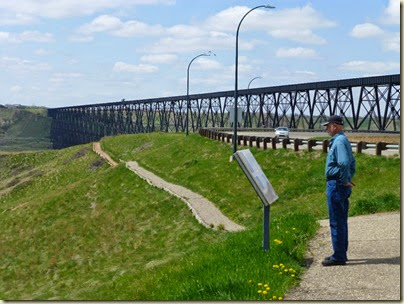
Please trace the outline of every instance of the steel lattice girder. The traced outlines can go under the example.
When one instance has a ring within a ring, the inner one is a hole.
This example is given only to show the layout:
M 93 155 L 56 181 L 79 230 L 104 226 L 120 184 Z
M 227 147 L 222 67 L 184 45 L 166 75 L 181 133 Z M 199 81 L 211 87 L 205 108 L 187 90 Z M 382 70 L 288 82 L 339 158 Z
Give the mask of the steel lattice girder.
M 239 90 L 238 107 L 242 107 L 242 119 L 238 125 L 248 128 L 272 128 L 282 125 L 296 129 L 321 129 L 321 123 L 328 115 L 338 114 L 344 117 L 346 129 L 400 132 L 400 74 L 382 76 L 339 80 Z M 166 132 L 184 132 L 186 127 L 187 96 L 173 96 L 169 97 L 77 106 L 49 109 L 49 114 L 52 118 L 51 133 L 54 149 L 97 140 L 107 135 L 161 131 Z M 229 119 L 229 109 L 234 107 L 234 90 L 210 93 L 189 95 L 189 129 L 195 132 L 204 127 L 231 127 Z

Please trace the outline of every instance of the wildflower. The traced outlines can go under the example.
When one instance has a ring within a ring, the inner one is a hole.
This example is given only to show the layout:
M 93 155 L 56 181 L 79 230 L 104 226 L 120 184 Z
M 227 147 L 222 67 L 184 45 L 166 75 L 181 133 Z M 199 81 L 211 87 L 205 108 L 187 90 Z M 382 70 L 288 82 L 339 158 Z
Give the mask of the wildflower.
M 284 272 L 288 272 L 288 269 L 284 269 Z
M 282 244 L 282 241 L 281 241 L 277 239 L 275 239 L 274 242 L 278 245 Z
M 265 296 L 268 292 L 267 291 L 263 291 L 263 293 Z
M 270 288 L 269 286 L 267 287 L 266 288 L 267 291 L 271 289 Z
M 294 273 L 293 275 L 292 273 L 291 277 L 295 277 Z
M 279 297 L 278 300 L 280 300 L 280 301 L 284 299 L 281 297 Z
M 279 271 L 279 275 L 282 275 L 284 273 L 280 272 Z
M 293 226 L 292 230 L 296 230 L 295 226 L 294 228 Z
M 262 290 L 258 290 L 258 293 L 262 293 Z
M 265 288 L 269 286 L 270 285 L 266 284 L 264 286 Z
M 258 283 L 258 286 L 262 286 L 262 283 Z
M 273 296 L 273 300 L 276 300 L 278 298 L 275 296 Z

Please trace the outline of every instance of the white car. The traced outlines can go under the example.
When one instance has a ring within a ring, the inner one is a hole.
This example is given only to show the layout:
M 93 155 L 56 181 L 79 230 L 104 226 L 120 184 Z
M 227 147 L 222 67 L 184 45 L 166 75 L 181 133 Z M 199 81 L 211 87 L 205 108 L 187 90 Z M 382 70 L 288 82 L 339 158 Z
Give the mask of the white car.
M 285 138 L 289 138 L 289 129 L 286 127 L 279 127 L 275 129 L 275 137 L 277 138 L 281 138 L 281 137 Z

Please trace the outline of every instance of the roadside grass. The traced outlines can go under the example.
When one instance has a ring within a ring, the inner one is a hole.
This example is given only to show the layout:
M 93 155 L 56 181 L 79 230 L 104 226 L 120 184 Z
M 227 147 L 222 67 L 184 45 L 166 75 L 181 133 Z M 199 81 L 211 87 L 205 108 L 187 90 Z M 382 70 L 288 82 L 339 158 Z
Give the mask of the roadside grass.
M 325 183 L 323 175 L 325 156 L 321 151 L 296 153 L 290 150 L 265 150 L 251 149 L 280 198 L 271 207 L 270 251 L 266 254 L 262 249 L 262 204 L 236 162 L 229 162 L 231 145 L 192 134 L 187 137 L 183 134 L 152 133 L 111 137 L 102 141 L 102 147 L 116 160 L 133 160 L 168 181 L 182 185 L 210 199 L 230 218 L 247 227 L 244 232 L 230 233 L 208 229 L 199 224 L 183 202 L 161 190 L 151 186 L 120 164 L 116 169 L 112 169 L 91 151 L 91 145 L 74 146 L 63 150 L 29 153 L 0 154 L 0 188 L 7 192 L 0 194 L 0 228 L 4 236 L 0 241 L 0 298 L 12 300 L 34 299 L 73 300 L 267 300 L 271 297 L 282 298 L 287 290 L 298 282 L 305 265 L 304 255 L 308 241 L 316 233 L 317 219 L 328 217 L 325 196 Z M 361 155 L 357 155 L 358 172 L 354 180 L 357 184 L 351 199 L 351 210 L 358 214 L 395 210 L 400 209 L 400 159 Z M 25 178 L 31 179 L 29 183 L 19 184 Z M 35 170 L 42 173 L 35 176 Z

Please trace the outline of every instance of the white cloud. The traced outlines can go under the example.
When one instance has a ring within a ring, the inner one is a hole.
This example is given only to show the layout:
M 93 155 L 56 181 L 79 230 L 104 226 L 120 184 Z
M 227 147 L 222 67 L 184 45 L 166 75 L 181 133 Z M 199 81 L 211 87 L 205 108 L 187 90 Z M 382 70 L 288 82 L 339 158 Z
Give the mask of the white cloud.
M 126 22 L 122 22 L 119 18 L 113 16 L 107 15 L 101 15 L 89 23 L 85 24 L 78 29 L 77 33 L 81 35 L 90 35 L 94 33 L 98 33 L 103 32 L 108 33 L 115 36 L 127 37 L 163 34 L 164 28 L 159 25 L 149 25 L 140 21 L 132 20 Z
M 201 57 L 197 59 L 197 60 L 194 64 L 196 69 L 205 70 L 214 70 L 223 69 L 223 67 L 218 61 L 211 59 L 207 57 Z
M 378 26 L 370 23 L 365 23 L 363 24 L 359 24 L 354 27 L 350 33 L 351 36 L 358 38 L 364 38 L 383 35 L 384 31 Z
M 282 48 L 278 49 L 276 53 L 276 57 L 283 58 L 314 58 L 318 57 L 318 56 L 315 50 L 307 48 L 298 47 L 296 48 L 291 48 L 285 49 L 287 48 Z
M 139 73 L 153 73 L 159 70 L 157 66 L 146 64 L 142 64 L 134 65 L 123 62 L 117 62 L 114 64 L 113 71 L 116 72 L 120 72 Z
M 178 56 L 173 54 L 159 54 L 155 55 L 145 55 L 140 58 L 141 61 L 153 64 L 169 64 L 175 62 L 178 58 Z
M 52 82 L 57 83 L 61 83 L 66 81 L 66 80 L 79 78 L 83 76 L 83 74 L 79 73 L 57 73 L 53 74 L 49 81 Z
M 56 19 L 90 15 L 108 9 L 123 9 L 138 5 L 154 5 L 158 4 L 167 5 L 171 5 L 175 3 L 175 0 L 116 0 L 112 1 L 108 0 L 61 0 L 57 1 L 51 0 L 21 0 L 17 1 L 0 1 L 0 24 L 27 24 L 35 22 L 42 18 L 51 18 Z
M 10 92 L 14 93 L 18 93 L 22 91 L 23 89 L 22 87 L 18 85 L 13 85 L 15 86 L 10 87 Z
M 303 6 L 305 7 L 280 10 L 267 10 L 261 9 L 251 12 L 244 20 L 242 24 L 242 31 L 254 30 L 255 31 L 261 30 L 266 31 L 274 37 L 315 44 L 321 44 L 325 42 L 325 39 L 313 33 L 313 29 L 326 28 L 335 26 L 335 22 L 328 20 L 309 5 Z M 236 6 L 222 11 L 212 17 L 208 18 L 205 23 L 205 27 L 214 30 L 235 33 L 238 25 L 242 17 L 250 8 L 242 6 Z
M 387 7 L 384 11 L 383 18 L 382 16 L 382 21 L 387 24 L 400 24 L 400 0 L 389 0 L 389 3 Z
M 101 15 L 96 18 L 89 23 L 84 25 L 79 28 L 77 32 L 84 35 L 89 35 L 98 32 L 107 32 L 113 30 L 115 30 L 121 27 L 122 27 L 122 23 L 120 19 L 116 17 L 107 15 Z
M 392 33 L 385 36 L 382 42 L 382 44 L 383 50 L 387 51 L 400 52 L 400 33 Z
M 400 71 L 400 62 L 392 62 L 370 61 L 363 61 L 357 60 L 355 61 L 351 61 L 344 63 L 340 65 L 339 69 L 348 71 L 357 72 L 361 72 L 367 75 L 381 75 L 387 73 L 396 73 Z
M 49 54 L 50 52 L 42 48 L 38 49 L 37 48 L 34 52 L 34 54 L 38 55 L 39 56 L 45 56 Z
M 0 58 L 0 67 L 11 71 L 18 72 L 27 73 L 33 71 L 41 71 L 50 70 L 51 66 L 47 63 L 39 62 L 28 60 L 21 59 L 16 57 L 6 57 L 6 56 Z
M 43 33 L 36 31 L 25 31 L 21 33 L 1 32 L 0 33 L 0 43 L 4 42 L 5 43 L 15 43 L 34 42 L 38 42 L 42 43 L 51 42 L 54 40 L 53 35 L 49 33 Z

